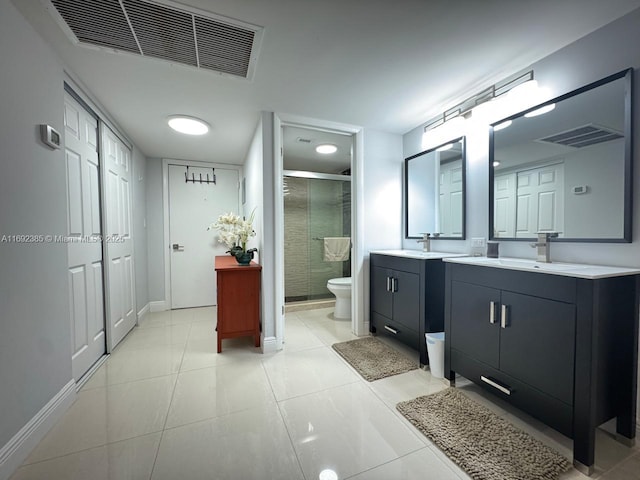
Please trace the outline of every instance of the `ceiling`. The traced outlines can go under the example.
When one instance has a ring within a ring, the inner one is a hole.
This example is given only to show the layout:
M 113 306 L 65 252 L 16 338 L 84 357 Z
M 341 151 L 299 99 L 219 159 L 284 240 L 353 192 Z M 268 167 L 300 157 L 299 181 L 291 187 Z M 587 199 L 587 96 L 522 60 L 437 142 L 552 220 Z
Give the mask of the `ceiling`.
M 640 6 L 640 0 L 542 0 L 531 2 L 508 0 L 401 0 L 394 2 L 378 0 L 184 0 L 181 4 L 265 28 L 252 79 L 244 79 L 132 54 L 119 54 L 73 44 L 47 11 L 43 0 L 13 0 L 14 4 L 58 54 L 66 66 L 104 108 L 146 156 L 242 164 L 262 111 L 272 111 L 354 125 L 401 135 L 485 87 L 495 83 Z M 172 132 L 165 122 L 170 114 L 186 114 L 203 118 L 213 127 L 204 137 L 190 137 Z

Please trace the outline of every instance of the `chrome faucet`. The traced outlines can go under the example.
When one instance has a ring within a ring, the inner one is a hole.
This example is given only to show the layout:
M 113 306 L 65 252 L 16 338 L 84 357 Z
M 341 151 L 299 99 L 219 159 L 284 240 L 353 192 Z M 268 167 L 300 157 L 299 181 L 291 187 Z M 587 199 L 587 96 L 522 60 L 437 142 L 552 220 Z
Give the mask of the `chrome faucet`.
M 430 244 L 431 234 L 429 233 L 423 233 L 423 238 L 418 240 L 417 239 L 417 243 L 422 243 L 423 245 L 423 251 L 428 252 L 430 251 Z
M 418 240 L 417 239 L 417 243 L 423 243 L 423 251 L 426 252 L 430 252 L 430 247 L 431 249 L 430 243 L 431 239 L 439 237 L 440 233 L 423 233 L 423 238 Z
M 537 261 L 545 263 L 551 263 L 550 256 L 550 242 L 551 238 L 555 238 L 559 236 L 557 232 L 538 232 L 538 239 L 536 243 L 531 243 L 530 246 L 537 249 Z

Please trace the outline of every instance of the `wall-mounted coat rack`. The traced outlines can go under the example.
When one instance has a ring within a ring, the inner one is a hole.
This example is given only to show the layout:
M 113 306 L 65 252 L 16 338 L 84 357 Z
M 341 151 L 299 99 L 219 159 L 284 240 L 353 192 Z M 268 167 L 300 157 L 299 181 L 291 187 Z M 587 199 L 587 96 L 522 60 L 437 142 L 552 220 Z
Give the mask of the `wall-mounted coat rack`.
M 210 183 L 216 184 L 215 168 L 212 168 L 213 173 L 212 174 L 212 178 L 210 178 L 208 172 L 204 179 L 202 173 L 199 174 L 199 178 L 195 176 L 195 173 L 191 172 L 191 177 L 189 177 L 189 167 L 187 165 L 185 175 L 185 182 L 187 183 L 191 182 L 192 183 L 201 183 L 212 184 Z

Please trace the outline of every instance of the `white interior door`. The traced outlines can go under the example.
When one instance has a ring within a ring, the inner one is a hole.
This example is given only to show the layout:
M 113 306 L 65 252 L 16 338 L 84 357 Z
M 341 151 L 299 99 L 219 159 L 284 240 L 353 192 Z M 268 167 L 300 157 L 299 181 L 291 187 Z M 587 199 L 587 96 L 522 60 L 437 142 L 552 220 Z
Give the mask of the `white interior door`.
M 131 150 L 103 123 L 102 130 L 104 172 L 106 223 L 105 249 L 107 258 L 108 304 L 108 314 L 110 330 L 110 347 L 115 347 L 134 326 L 136 322 L 135 289 L 132 229 L 132 177 Z
M 562 232 L 564 223 L 564 183 L 563 174 L 564 168 L 563 164 L 555 164 L 529 170 L 518 172 L 517 177 L 516 237 L 528 238 L 535 237 L 538 232 Z
M 457 160 L 440 165 L 439 184 L 439 207 L 440 209 L 438 233 L 445 237 L 461 236 L 463 232 L 463 198 L 462 187 L 463 183 L 462 160 Z
M 493 235 L 497 238 L 511 238 L 515 236 L 516 202 L 516 173 L 508 173 L 510 174 L 496 175 L 494 179 L 494 230 Z
M 72 371 L 75 381 L 79 380 L 106 351 L 103 293 L 103 262 L 101 232 L 98 133 L 98 120 L 67 93 L 65 93 L 64 121 L 65 131 L 65 150 L 67 181 L 67 228 L 69 297 L 72 340 Z
M 169 234 L 171 254 L 170 276 L 171 282 L 171 308 L 186 308 L 213 305 L 217 303 L 216 284 L 216 277 L 214 269 L 214 256 L 223 255 L 228 248 L 217 240 L 216 231 L 207 231 L 207 227 L 216 220 L 220 214 L 231 212 L 239 214 L 239 171 L 234 169 L 215 168 L 216 183 L 206 183 L 207 176 L 212 180 L 214 172 L 212 168 L 189 167 L 189 178 L 198 180 L 187 182 L 185 178 L 187 167 L 183 165 L 169 165 Z M 202 174 L 203 182 L 198 182 Z

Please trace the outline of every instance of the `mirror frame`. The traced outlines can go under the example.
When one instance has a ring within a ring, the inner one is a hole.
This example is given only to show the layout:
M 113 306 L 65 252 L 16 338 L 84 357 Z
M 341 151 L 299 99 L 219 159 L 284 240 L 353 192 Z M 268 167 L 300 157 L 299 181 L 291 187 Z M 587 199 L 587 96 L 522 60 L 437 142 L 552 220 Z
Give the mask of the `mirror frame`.
M 532 241 L 536 238 L 494 237 L 494 170 L 492 166 L 494 159 L 494 126 L 509 120 L 513 120 L 522 117 L 527 113 L 538 109 L 549 104 L 557 103 L 613 81 L 621 79 L 625 79 L 624 118 L 624 189 L 623 236 L 616 238 L 554 238 L 552 242 L 601 243 L 630 243 L 632 239 L 633 169 L 633 118 L 632 114 L 633 86 L 633 68 L 629 68 L 557 97 L 495 122 L 490 125 L 489 138 L 489 230 L 489 239 L 493 241 Z
M 405 239 L 419 239 L 423 237 L 419 236 L 409 236 L 409 212 L 408 203 L 409 197 L 408 184 L 408 162 L 412 160 L 432 152 L 447 144 L 461 142 L 462 170 L 462 181 L 463 185 L 462 194 L 462 235 L 458 237 L 450 237 L 440 236 L 436 238 L 439 240 L 466 240 L 466 205 L 467 189 L 466 172 L 467 168 L 466 149 L 466 136 L 463 135 L 442 143 L 432 148 L 428 149 L 406 158 L 404 162 L 404 207 Z

